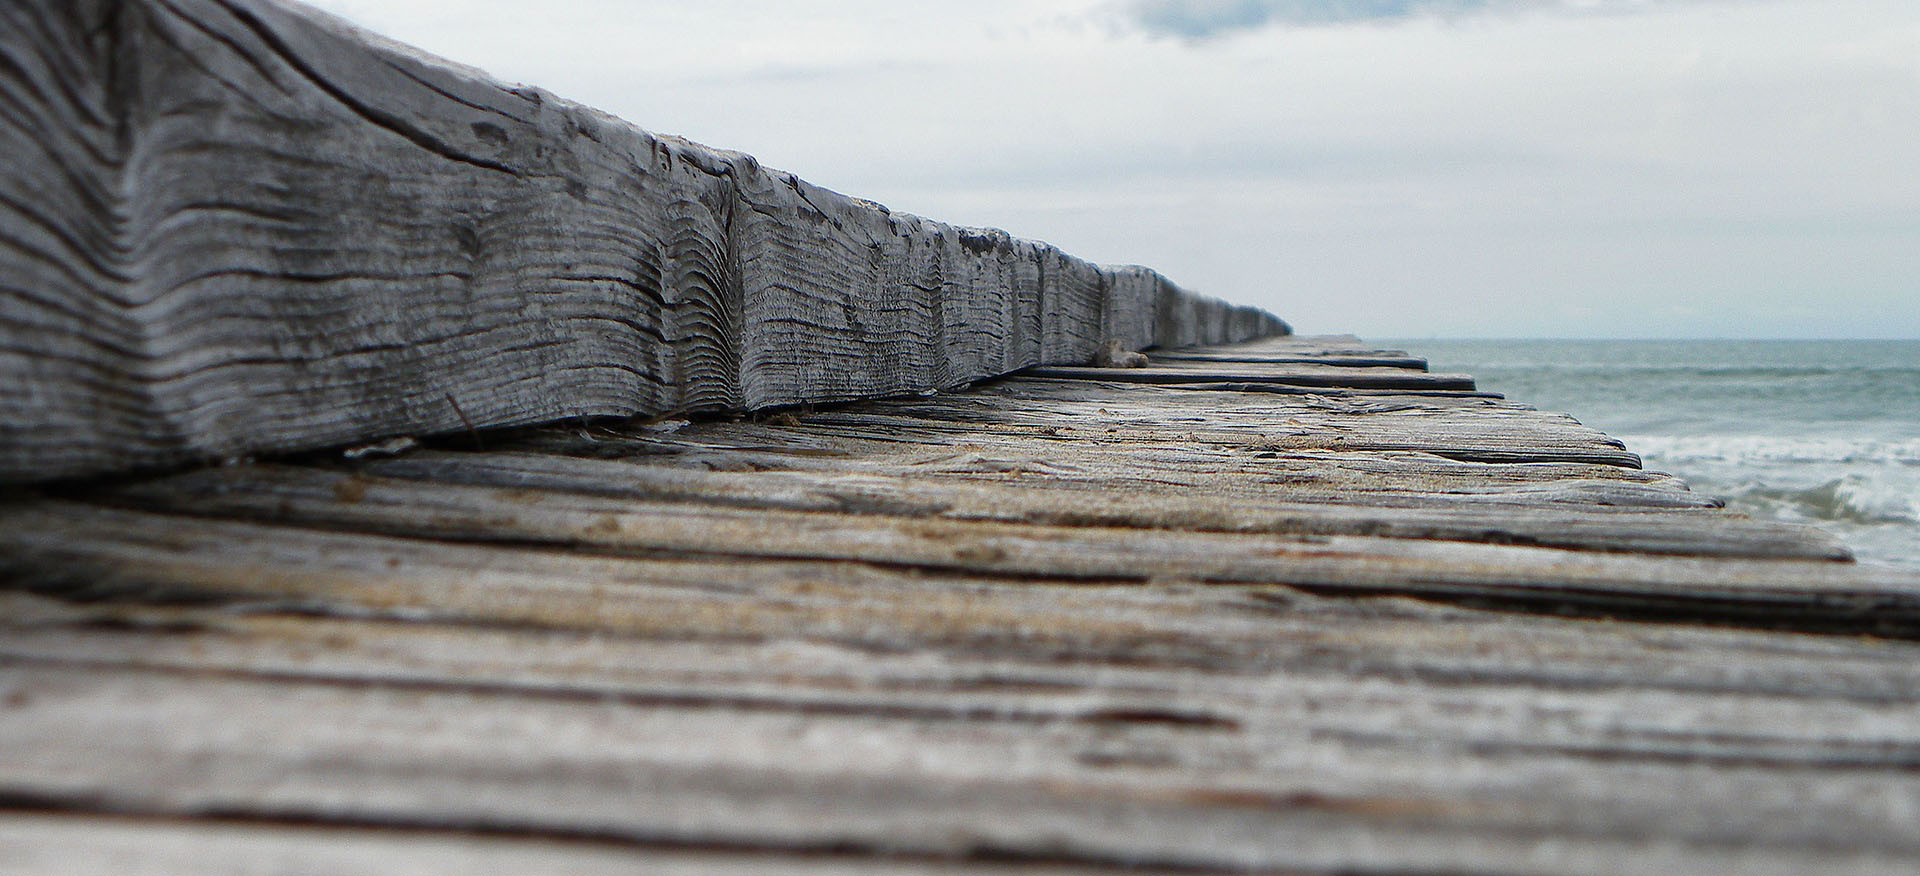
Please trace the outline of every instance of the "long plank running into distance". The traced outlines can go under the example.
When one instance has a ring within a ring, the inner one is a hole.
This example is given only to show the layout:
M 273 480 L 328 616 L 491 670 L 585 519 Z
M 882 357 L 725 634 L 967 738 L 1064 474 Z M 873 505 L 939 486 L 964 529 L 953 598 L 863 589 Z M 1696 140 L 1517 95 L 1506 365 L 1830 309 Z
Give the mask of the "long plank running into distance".
M 514 86 L 356 29 L 307 7 L 275 0 L 16 0 L 0 11 L 0 283 L 0 481 L 30 481 L 579 416 L 740 409 L 946 389 L 1039 363 L 1085 363 L 1110 338 L 1130 348 L 1244 340 L 1287 330 L 1273 315 L 1187 292 L 1145 267 L 1102 267 L 996 230 L 948 226 L 822 189 L 742 155 L 656 134 L 532 88 Z

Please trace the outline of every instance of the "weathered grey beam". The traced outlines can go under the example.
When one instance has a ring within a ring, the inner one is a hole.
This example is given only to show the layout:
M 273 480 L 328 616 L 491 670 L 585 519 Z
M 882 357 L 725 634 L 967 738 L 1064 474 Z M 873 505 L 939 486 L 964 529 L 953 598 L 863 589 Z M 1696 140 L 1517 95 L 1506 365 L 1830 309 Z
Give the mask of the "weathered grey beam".
M 1400 368 L 1424 371 L 1429 368 L 1426 359 L 1407 356 L 1379 354 L 1373 355 L 1285 355 L 1250 353 L 1238 354 L 1200 351 L 1162 351 L 1149 356 L 1149 362 L 1205 362 L 1228 363 L 1307 364 L 1363 368 Z
M 222 573 L 200 567 L 179 578 L 180 558 L 171 549 L 197 530 L 218 538 L 273 541 L 270 552 L 285 550 L 299 534 L 286 527 L 191 525 L 185 516 L 205 515 L 444 543 L 523 545 L 637 558 L 664 556 L 711 558 L 706 581 L 734 580 L 747 560 L 874 564 L 1014 580 L 1183 581 L 1284 585 L 1344 595 L 1386 594 L 1579 616 L 1660 617 L 1818 632 L 1858 632 L 1920 640 L 1920 582 L 1910 573 L 1824 560 L 1705 557 L 1610 553 L 1390 537 L 1244 534 L 1039 525 L 990 521 L 785 511 L 340 477 L 303 483 L 292 473 L 262 472 L 258 480 L 177 496 L 164 483 L 124 498 L 172 517 L 47 503 L 2 516 L 0 575 L 54 592 L 193 592 L 210 587 Z M 237 568 L 237 587 L 253 590 L 276 586 L 262 577 L 308 578 L 312 564 L 276 573 L 271 563 L 248 563 Z
M 1147 268 L 1098 266 L 1003 232 L 943 225 L 819 188 L 742 155 L 655 134 L 535 89 L 507 85 L 296 5 L 268 0 L 16 0 L 0 8 L 0 482 L 28 481 L 214 458 L 581 416 L 760 407 L 942 389 L 1039 363 L 1085 362 L 1110 337 L 1134 347 L 1237 341 L 1287 331 L 1273 315 L 1186 292 Z
M 1477 388 L 1471 375 L 1435 373 L 1407 368 L 1377 367 L 1358 368 L 1341 366 L 1292 363 L 1232 363 L 1164 361 L 1143 367 L 1125 368 L 1098 368 L 1079 366 L 1053 366 L 1033 369 L 1030 373 L 1033 377 L 1104 380 L 1127 382 L 1169 384 L 1267 383 L 1300 387 L 1446 391 L 1472 391 Z
M 1577 549 L 1740 558 L 1849 559 L 1846 549 L 1820 530 L 1689 508 L 1665 511 L 1503 506 L 1491 503 L 1438 503 L 1422 508 L 1238 500 L 1230 506 L 1191 497 L 1123 498 L 1079 491 L 948 482 L 914 483 L 891 479 L 794 472 L 696 473 L 660 468 L 644 480 L 620 462 L 550 460 L 546 467 L 484 469 L 458 455 L 440 458 L 457 469 L 407 459 L 373 467 L 373 472 L 398 474 L 408 480 L 328 473 L 292 466 L 208 470 L 111 491 L 102 498 L 187 513 L 223 514 L 256 519 L 284 518 L 439 537 L 465 515 L 515 519 L 490 531 L 518 542 L 555 536 L 522 527 L 535 516 L 613 513 L 666 521 L 634 527 L 664 538 L 676 519 L 738 520 L 747 508 L 772 528 L 803 528 L 818 516 L 788 519 L 790 511 L 901 516 L 923 530 L 934 520 L 1292 535 L 1360 535 L 1553 546 Z M 754 533 L 746 528 L 748 543 L 723 552 L 746 557 L 782 540 L 779 535 Z M 457 506 L 422 527 L 415 509 Z M 892 551 L 876 534 L 887 525 L 873 520 L 869 540 Z M 661 542 L 654 549 L 691 550 L 693 543 Z M 859 557 L 879 561 L 907 558 L 883 552 Z M 506 486 L 511 492 L 455 485 Z M 539 502 L 526 497 L 527 490 L 543 491 Z M 563 534 L 564 544 L 582 540 Z

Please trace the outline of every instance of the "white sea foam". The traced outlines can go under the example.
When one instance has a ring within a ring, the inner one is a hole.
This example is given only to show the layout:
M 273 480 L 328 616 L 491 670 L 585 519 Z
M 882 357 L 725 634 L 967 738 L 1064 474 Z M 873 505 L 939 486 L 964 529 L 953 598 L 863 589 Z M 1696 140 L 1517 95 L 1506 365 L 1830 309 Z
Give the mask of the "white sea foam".
M 1920 466 L 1920 438 L 1885 440 L 1865 438 L 1823 437 L 1788 437 L 1745 435 L 1707 435 L 1685 436 L 1659 435 L 1625 435 L 1620 437 L 1630 449 L 1648 458 L 1675 464 L 1710 462 L 1745 464 L 1790 463 L 1828 463 L 1840 465 L 1873 464 Z
M 1850 474 L 1807 487 L 1799 488 L 1750 483 L 1724 494 L 1730 506 L 1739 509 L 1768 511 L 1773 515 L 1790 515 L 1818 521 L 1834 521 L 1858 524 L 1920 524 L 1920 504 L 1910 484 L 1885 482 L 1857 474 Z
M 1797 438 L 1766 436 L 1694 436 L 1640 435 L 1623 438 L 1629 448 L 1642 454 L 1647 467 L 1679 474 L 1698 490 L 1723 498 L 1734 508 L 1765 516 L 1866 525 L 1882 524 L 1911 525 L 1920 523 L 1920 439 L 1880 439 L 1839 437 Z
M 1859 475 L 1849 475 L 1832 486 L 1837 508 L 1866 522 L 1920 523 L 1920 494 L 1911 488 L 1912 484 L 1892 484 L 1882 481 L 1873 481 Z

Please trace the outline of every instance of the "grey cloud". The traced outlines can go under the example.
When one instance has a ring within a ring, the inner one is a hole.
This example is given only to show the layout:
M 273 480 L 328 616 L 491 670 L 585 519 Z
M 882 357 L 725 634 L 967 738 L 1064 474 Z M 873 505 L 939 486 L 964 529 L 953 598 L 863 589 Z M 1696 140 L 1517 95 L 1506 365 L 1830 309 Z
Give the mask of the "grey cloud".
M 1595 13 L 1619 12 L 1700 0 L 1501 0 L 1122 0 L 1106 8 L 1124 27 L 1141 30 L 1149 35 L 1197 41 L 1270 26 L 1318 26 L 1370 22 L 1392 22 L 1424 17 L 1455 18 L 1491 13 L 1533 10 L 1556 10 Z

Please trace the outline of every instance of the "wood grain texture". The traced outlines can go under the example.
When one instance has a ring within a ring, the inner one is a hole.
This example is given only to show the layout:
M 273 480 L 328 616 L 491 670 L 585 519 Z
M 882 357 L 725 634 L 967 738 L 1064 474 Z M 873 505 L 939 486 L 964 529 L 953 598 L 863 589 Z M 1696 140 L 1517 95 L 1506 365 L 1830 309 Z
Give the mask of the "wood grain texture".
M 850 850 L 628 842 L 610 836 L 525 838 L 486 832 L 343 825 L 321 826 L 129 817 L 108 821 L 57 816 L 0 814 L 0 864 L 10 876 L 68 876 L 111 873 L 121 876 L 466 876 L 477 873 L 548 874 L 555 876 L 630 876 L 634 873 L 775 876 L 782 874 L 960 874 L 1006 874 L 1006 863 L 956 861 L 935 856 L 903 854 L 862 855 Z M 1030 860 L 1023 869 L 1036 873 L 1078 876 L 1110 872 L 1110 868 Z M 1144 874 L 1177 871 L 1129 869 Z
M 959 392 L 741 418 L 573 423 L 467 437 L 386 457 L 331 454 L 14 493 L 0 509 L 0 869 L 53 873 L 69 862 L 136 872 L 602 872 L 1039 872 L 1908 873 L 1920 858 L 1910 823 L 1920 797 L 1920 576 L 1854 562 L 1826 535 L 1731 514 L 1572 418 L 1500 399 L 1385 389 L 1274 392 L 1017 376 Z M 1413 358 L 1344 338 L 1297 339 L 1170 360 L 1229 371 L 1268 358 Z
M 1105 369 L 1070 366 L 1056 366 L 1033 369 L 1029 375 L 1041 378 L 1091 379 L 1166 384 L 1270 383 L 1298 387 L 1404 390 L 1471 391 L 1476 388 L 1474 380 L 1468 375 L 1431 373 L 1421 368 L 1377 367 L 1355 367 L 1339 364 L 1268 362 L 1235 362 L 1162 360 L 1139 368 Z
M 32 480 L 577 416 L 747 408 L 945 389 L 1040 362 L 1083 362 L 1110 336 L 1140 346 L 1230 342 L 1286 330 L 1273 316 L 1184 292 L 1150 269 L 1100 267 L 1001 232 L 943 225 L 818 188 L 741 155 L 657 135 L 534 89 L 506 85 L 292 4 L 261 0 L 23 0 L 0 12 L 0 403 L 0 481 Z
M 1081 532 L 1024 525 L 1322 536 L 1343 535 L 1535 545 L 1619 552 L 1748 558 L 1847 559 L 1845 549 L 1817 530 L 1692 509 L 1626 511 L 1431 503 L 1420 507 L 1247 500 L 1227 507 L 1203 498 L 1155 496 L 1144 500 L 1097 492 L 1015 488 L 765 472 L 663 479 L 628 476 L 616 465 L 563 466 L 558 478 L 520 470 L 377 467 L 460 480 L 512 484 L 501 488 L 261 467 L 214 470 L 102 494 L 104 500 L 186 512 L 314 522 L 350 528 L 448 538 L 537 540 L 650 550 L 692 550 L 735 555 L 808 555 L 870 560 L 979 563 L 971 551 L 943 548 L 972 542 L 1018 544 L 1020 562 L 1033 562 L 1056 545 L 1066 556 L 1124 554 L 1121 564 L 1140 561 L 1117 544 L 1130 541 L 1155 558 L 1208 554 L 1224 564 L 1242 544 L 1261 552 L 1277 549 L 1278 541 L 1257 545 L 1230 539 L 1176 538 L 1157 533 Z M 1007 573 L 1058 573 L 1052 566 L 995 567 Z M 1133 572 L 1150 577 L 1163 567 L 1156 558 Z M 1201 573 L 1166 564 L 1168 574 Z M 1128 575 L 1115 565 L 1098 574 Z M 841 515 L 885 515 L 876 520 Z
M 243 825 L 398 826 L 430 836 L 475 830 L 535 842 L 570 837 L 652 851 L 791 855 L 825 847 L 850 856 L 1154 865 L 1201 872 L 1252 867 L 1389 871 L 1438 863 L 1481 872 L 1758 872 L 1853 867 L 1896 873 L 1916 854 L 1898 808 L 1916 793 L 1912 645 L 1853 637 L 1813 639 L 1732 630 L 1571 621 L 1409 603 L 1325 599 L 1288 587 L 1002 580 L 790 561 L 636 559 L 168 519 L 72 508 L 99 517 L 100 533 L 59 545 L 110 554 L 144 543 L 145 559 L 120 554 L 124 574 L 174 575 L 175 586 L 117 590 L 79 561 L 63 565 L 100 588 L 88 603 L 9 595 L 0 645 L 1 739 L 34 757 L 0 758 L 0 784 L 14 800 L 151 817 L 218 811 Z

